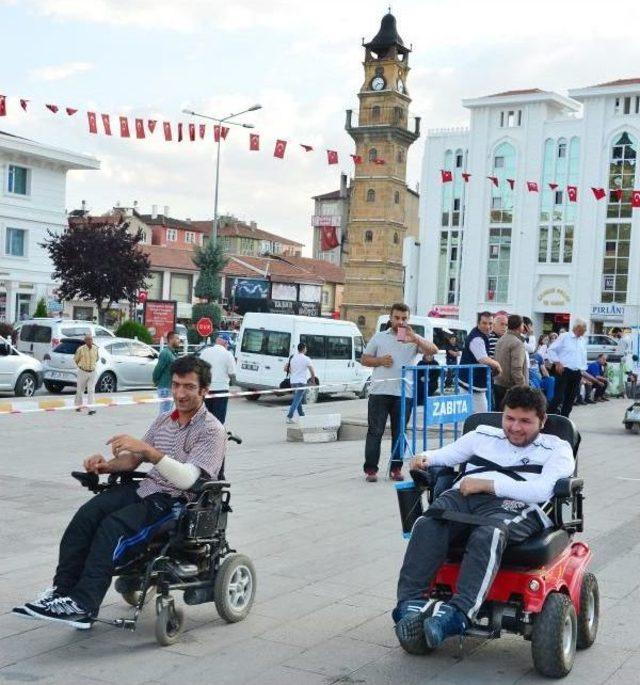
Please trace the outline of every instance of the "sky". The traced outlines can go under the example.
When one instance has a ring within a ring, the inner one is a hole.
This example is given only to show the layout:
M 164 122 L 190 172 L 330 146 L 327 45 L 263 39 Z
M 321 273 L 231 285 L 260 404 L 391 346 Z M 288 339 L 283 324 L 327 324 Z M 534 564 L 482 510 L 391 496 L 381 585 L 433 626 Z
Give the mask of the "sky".
M 340 171 L 352 174 L 353 143 L 344 130 L 345 109 L 357 109 L 357 93 L 363 82 L 363 39 L 373 38 L 389 5 L 365 0 L 310 2 L 306 0 L 178 0 L 0 0 L 0 38 L 4 50 L 0 66 L 0 93 L 9 96 L 9 115 L 0 121 L 0 129 L 44 143 L 97 157 L 102 170 L 68 174 L 67 209 L 75 209 L 83 199 L 94 213 L 105 212 L 117 203 L 131 207 L 135 199 L 143 214 L 168 205 L 174 218 L 212 218 L 216 150 L 211 136 L 202 142 L 164 143 L 160 130 L 144 141 L 88 134 L 85 111 L 91 110 L 114 115 L 186 122 L 194 121 L 180 112 L 185 108 L 220 117 L 260 102 L 263 108 L 238 119 L 254 125 L 261 138 L 261 152 L 248 151 L 249 130 L 233 127 L 222 149 L 219 210 L 310 246 L 313 196 L 338 188 Z M 639 4 L 636 0 L 620 0 L 611 6 L 591 0 L 539 0 L 535 4 L 518 0 L 396 0 L 391 7 L 404 43 L 413 47 L 407 84 L 412 101 L 409 113 L 422 117 L 423 136 L 409 150 L 407 183 L 414 189 L 420 178 L 426 131 L 468 125 L 468 114 L 460 100 L 512 89 L 536 87 L 565 94 L 567 90 L 621 78 L 640 77 Z M 45 110 L 46 102 L 80 109 L 74 118 Z M 272 157 L 276 138 L 290 141 L 283 161 Z M 327 166 L 325 149 L 339 150 L 340 164 Z M 32 100 L 27 114 L 19 110 L 18 96 Z M 312 144 L 317 151 L 304 153 L 298 143 Z

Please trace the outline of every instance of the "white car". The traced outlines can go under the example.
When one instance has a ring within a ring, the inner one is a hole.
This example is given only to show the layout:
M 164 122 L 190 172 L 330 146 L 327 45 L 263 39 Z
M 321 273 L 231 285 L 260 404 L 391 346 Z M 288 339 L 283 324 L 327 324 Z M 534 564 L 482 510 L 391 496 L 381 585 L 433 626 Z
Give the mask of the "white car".
M 104 327 L 94 323 L 80 320 L 74 320 L 59 318 L 35 318 L 21 322 L 19 333 L 16 340 L 16 346 L 19 351 L 29 354 L 42 362 L 46 354 L 51 352 L 60 342 L 64 338 L 76 338 L 81 339 L 90 332 L 97 342 L 102 338 L 115 338 L 114 334 Z
M 154 387 L 152 376 L 159 355 L 153 348 L 139 341 L 126 338 L 100 338 L 94 341 L 99 350 L 96 379 L 96 392 L 109 393 L 119 390 L 150 388 Z M 74 355 L 79 346 L 83 344 L 83 340 L 72 338 L 62 340 L 56 348 L 45 356 L 44 367 L 44 385 L 50 393 L 61 393 L 66 386 L 75 386 L 77 382 L 77 368 L 74 361 Z
M 13 392 L 16 396 L 31 397 L 42 384 L 43 376 L 43 368 L 41 362 L 28 355 L 20 352 L 6 339 L 0 336 L 0 392 Z

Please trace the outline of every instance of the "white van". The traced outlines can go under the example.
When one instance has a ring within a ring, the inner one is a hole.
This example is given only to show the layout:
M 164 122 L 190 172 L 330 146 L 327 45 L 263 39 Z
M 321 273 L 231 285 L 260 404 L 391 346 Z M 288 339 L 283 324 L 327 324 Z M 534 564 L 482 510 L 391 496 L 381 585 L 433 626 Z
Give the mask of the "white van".
M 451 335 L 455 334 L 457 338 L 459 350 L 463 349 L 465 339 L 471 327 L 464 323 L 456 319 L 449 319 L 432 317 L 416 316 L 410 316 L 408 323 L 417 334 L 431 341 L 437 346 L 439 351 L 436 355 L 435 358 L 439 365 L 446 365 L 446 356 L 445 349 Z M 378 332 L 386 330 L 389 319 L 389 315 L 383 315 L 378 318 L 377 327 Z
M 29 354 L 42 362 L 46 355 L 59 345 L 62 338 L 82 338 L 90 332 L 98 343 L 98 339 L 113 338 L 114 334 L 104 327 L 92 322 L 59 318 L 35 318 L 21 322 L 20 329 L 16 342 L 16 346 L 19 351 Z
M 297 351 L 297 345 L 303 341 L 307 346 L 307 355 L 311 358 L 315 372 L 321 384 L 320 394 L 351 391 L 364 398 L 368 395 L 372 369 L 363 366 L 360 362 L 364 346 L 364 341 L 357 326 L 351 322 L 312 317 L 281 314 L 247 313 L 243 319 L 236 350 L 237 365 L 236 384 L 246 390 L 258 390 L 278 388 L 285 375 L 284 367 L 289 357 Z M 308 392 L 307 401 L 315 401 L 318 393 Z

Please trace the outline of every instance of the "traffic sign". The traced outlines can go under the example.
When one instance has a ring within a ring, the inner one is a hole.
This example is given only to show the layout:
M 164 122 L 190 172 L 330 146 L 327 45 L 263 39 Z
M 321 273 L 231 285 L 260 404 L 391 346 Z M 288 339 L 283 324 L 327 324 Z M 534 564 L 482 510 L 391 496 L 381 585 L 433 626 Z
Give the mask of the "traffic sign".
M 141 303 L 145 303 L 147 299 L 148 295 L 148 291 L 139 291 L 138 294 L 138 301 Z
M 209 337 L 213 332 L 213 324 L 210 318 L 203 317 L 198 320 L 196 325 L 196 329 L 199 335 L 203 337 Z

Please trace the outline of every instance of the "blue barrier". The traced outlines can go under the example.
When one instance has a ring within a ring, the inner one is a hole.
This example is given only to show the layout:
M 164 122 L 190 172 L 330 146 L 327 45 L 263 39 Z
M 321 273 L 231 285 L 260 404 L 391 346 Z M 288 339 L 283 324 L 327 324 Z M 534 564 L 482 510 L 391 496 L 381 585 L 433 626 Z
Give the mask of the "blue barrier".
M 409 457 L 428 449 L 428 439 L 429 427 L 433 426 L 438 428 L 438 447 L 443 447 L 445 436 L 445 425 L 453 424 L 453 440 L 457 439 L 461 433 L 461 423 L 474 412 L 474 396 L 485 395 L 486 405 L 485 411 L 492 411 L 491 370 L 487 365 L 452 365 L 448 366 L 428 365 L 403 366 L 402 372 L 400 414 L 400 430 L 392 451 L 392 456 L 402 455 L 403 461 L 408 450 Z M 473 378 L 478 379 L 478 374 L 486 374 L 486 390 L 473 392 Z M 410 412 L 411 424 L 411 440 L 407 434 L 408 417 L 406 412 Z M 417 412 L 420 406 L 424 408 L 419 426 Z M 421 445 L 417 441 L 420 432 L 422 436 Z

